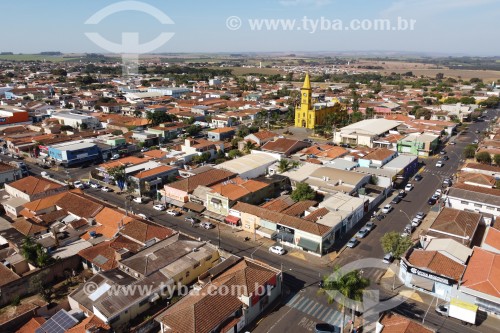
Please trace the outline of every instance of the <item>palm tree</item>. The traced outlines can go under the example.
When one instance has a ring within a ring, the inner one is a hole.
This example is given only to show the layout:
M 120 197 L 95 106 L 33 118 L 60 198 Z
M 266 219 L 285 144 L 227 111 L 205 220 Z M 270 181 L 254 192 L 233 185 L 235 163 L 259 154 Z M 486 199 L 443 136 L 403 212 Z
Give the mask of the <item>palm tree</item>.
M 281 173 L 283 173 L 291 169 L 292 166 L 289 160 L 285 159 L 281 159 L 278 163 L 278 171 Z
M 369 279 L 362 277 L 360 270 L 355 270 L 345 273 L 338 267 L 334 269 L 333 274 L 324 278 L 321 288 L 318 292 L 320 294 L 326 294 L 329 303 L 337 302 L 339 307 L 342 312 L 341 331 L 343 333 L 345 326 L 345 316 L 346 308 L 351 308 L 353 315 L 353 324 L 357 303 L 363 301 L 363 294 L 365 290 L 370 284 Z
M 255 149 L 256 148 L 256 144 L 254 142 L 250 141 L 246 141 L 244 147 L 243 146 L 243 151 L 247 154 L 249 154 L 251 150 Z

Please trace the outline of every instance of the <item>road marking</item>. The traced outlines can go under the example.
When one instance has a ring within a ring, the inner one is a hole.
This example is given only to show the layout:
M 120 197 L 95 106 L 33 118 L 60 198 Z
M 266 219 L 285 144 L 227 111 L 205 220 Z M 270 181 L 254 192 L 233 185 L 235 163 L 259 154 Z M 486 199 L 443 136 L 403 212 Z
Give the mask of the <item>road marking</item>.
M 322 311 L 317 315 L 317 318 L 322 318 L 322 316 L 326 313 L 324 312 L 331 310 L 326 306 L 324 306 Z
M 294 295 L 292 299 L 290 299 L 287 303 L 288 306 L 293 306 L 297 301 L 297 300 L 301 298 L 302 296 L 301 297 L 298 293 Z
M 315 313 L 319 307 L 320 308 L 322 305 L 319 303 L 315 303 L 308 311 L 304 311 L 307 313 L 312 316 L 313 316 L 313 313 Z
M 328 311 L 320 316 L 318 316 L 319 319 L 323 321 L 327 321 L 324 319 L 327 318 L 331 315 L 332 311 L 335 311 L 332 309 L 328 308 Z
M 309 305 L 313 303 L 313 301 L 308 299 L 304 299 L 304 302 L 300 302 L 302 303 L 296 308 L 299 310 L 303 312 L 304 308 L 308 307 Z
M 322 306 L 324 305 L 318 303 L 319 307 L 313 312 L 312 311 L 311 316 L 316 317 L 319 313 L 324 311 L 325 306 Z

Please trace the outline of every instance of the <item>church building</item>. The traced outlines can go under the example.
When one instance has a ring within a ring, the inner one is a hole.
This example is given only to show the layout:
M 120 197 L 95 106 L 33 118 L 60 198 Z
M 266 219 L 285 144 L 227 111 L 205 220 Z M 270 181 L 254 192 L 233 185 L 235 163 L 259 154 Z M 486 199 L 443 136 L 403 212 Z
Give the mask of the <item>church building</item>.
M 312 90 L 310 81 L 309 74 L 306 74 L 303 86 L 301 89 L 301 102 L 300 106 L 297 106 L 295 110 L 295 127 L 301 127 L 309 129 L 313 129 L 317 126 L 323 125 L 325 121 L 328 114 L 332 112 L 335 112 L 336 108 L 334 108 L 332 103 L 312 103 Z

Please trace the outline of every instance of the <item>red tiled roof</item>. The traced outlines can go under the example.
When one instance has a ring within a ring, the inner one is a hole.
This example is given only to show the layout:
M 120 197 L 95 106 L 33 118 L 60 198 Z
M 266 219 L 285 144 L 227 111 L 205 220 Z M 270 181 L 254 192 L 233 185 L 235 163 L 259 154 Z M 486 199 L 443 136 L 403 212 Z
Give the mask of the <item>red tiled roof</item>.
M 140 172 L 133 176 L 136 178 L 140 179 L 154 176 L 155 175 L 163 173 L 176 169 L 176 168 L 170 166 L 162 165 L 163 166 L 158 166 L 158 167 L 143 171 Z
M 41 325 L 45 323 L 46 320 L 42 317 L 34 317 L 29 320 L 29 321 L 16 331 L 16 333 L 34 333 Z
M 222 181 L 227 180 L 234 178 L 237 175 L 227 170 L 219 169 L 211 169 L 209 170 L 191 177 L 186 178 L 170 184 L 166 186 L 183 191 L 188 193 L 192 193 L 199 185 L 206 186 L 211 186 Z
M 464 275 L 462 279 L 462 287 L 469 288 L 500 299 L 500 254 L 497 254 L 475 247 Z
M 393 313 L 389 313 L 384 315 L 380 322 L 383 326 L 381 333 L 431 333 L 435 332 L 435 331 L 425 327 L 423 325 L 401 315 Z
M 296 217 L 287 215 L 280 213 L 261 207 L 255 206 L 241 202 L 238 202 L 232 209 L 250 214 L 284 225 L 310 233 L 316 235 L 323 235 L 332 229 L 327 226 Z
M 34 195 L 56 189 L 59 189 L 65 186 L 48 180 L 40 177 L 29 176 L 8 184 L 10 186 L 22 192 L 26 193 L 31 196 Z
M 444 276 L 449 277 L 457 281 L 459 281 L 463 274 L 465 269 L 465 266 L 453 260 L 437 251 L 428 251 L 416 249 L 412 252 L 408 258 L 408 262 L 414 266 L 427 269 L 437 274 Z
M 484 240 L 484 243 L 500 251 L 500 230 L 492 227 L 488 229 L 487 234 Z

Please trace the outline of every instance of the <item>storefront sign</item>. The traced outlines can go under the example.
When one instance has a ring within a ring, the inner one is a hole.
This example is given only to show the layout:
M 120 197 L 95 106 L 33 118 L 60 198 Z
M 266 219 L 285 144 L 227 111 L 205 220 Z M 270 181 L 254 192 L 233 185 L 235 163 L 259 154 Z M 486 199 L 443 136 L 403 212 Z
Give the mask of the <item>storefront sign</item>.
M 295 230 L 286 226 L 285 226 L 278 224 L 277 223 L 277 228 L 278 232 L 293 234 Z
M 405 269 L 408 272 L 414 275 L 418 276 L 438 282 L 444 284 L 452 286 L 455 282 L 451 279 L 434 274 L 414 267 L 408 266 L 407 265 L 404 261 L 401 261 L 401 269 Z

